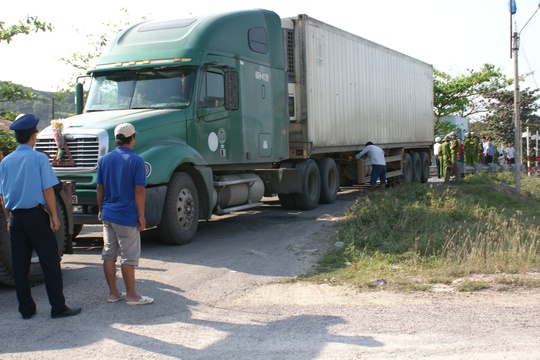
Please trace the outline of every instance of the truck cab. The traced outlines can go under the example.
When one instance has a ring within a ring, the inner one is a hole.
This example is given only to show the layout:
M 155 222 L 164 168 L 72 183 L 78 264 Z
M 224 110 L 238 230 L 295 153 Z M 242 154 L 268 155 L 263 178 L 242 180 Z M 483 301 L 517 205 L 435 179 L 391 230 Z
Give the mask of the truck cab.
M 59 178 L 76 182 L 76 191 L 72 198 L 75 224 L 97 223 L 96 181 L 98 160 L 116 147 L 112 131 L 120 122 L 132 123 L 137 131 L 137 143 L 134 151 L 145 159 L 147 174 L 147 190 L 146 213 L 148 227 L 158 226 L 165 241 L 178 244 L 187 242 L 194 236 L 198 219 L 208 219 L 214 212 L 219 214 L 259 205 L 264 192 L 263 180 L 250 170 L 269 168 L 288 156 L 287 123 L 287 89 L 280 18 L 274 12 L 263 10 L 251 10 L 196 18 L 167 21 L 146 21 L 122 31 L 87 73 L 90 82 L 83 113 L 62 120 L 61 141 L 54 137 L 58 134 L 51 125 L 39 135 L 36 148 L 49 154 L 52 165 Z

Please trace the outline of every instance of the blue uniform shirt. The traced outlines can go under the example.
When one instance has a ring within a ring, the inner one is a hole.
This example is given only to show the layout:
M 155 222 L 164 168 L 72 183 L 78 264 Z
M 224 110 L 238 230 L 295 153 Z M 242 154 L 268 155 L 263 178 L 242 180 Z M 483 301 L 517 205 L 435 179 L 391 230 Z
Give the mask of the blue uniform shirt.
M 118 147 L 114 150 L 101 158 L 98 164 L 97 184 L 104 185 L 104 196 L 101 214 L 102 219 L 121 225 L 138 227 L 138 212 L 135 200 L 134 186 L 146 186 L 146 176 L 144 160 L 130 149 L 125 147 Z
M 7 156 L 0 164 L 0 194 L 3 195 L 6 208 L 10 210 L 27 209 L 46 204 L 42 191 L 59 183 L 58 179 L 53 171 L 48 158 L 46 154 L 33 150 L 31 146 L 22 143 L 15 151 Z

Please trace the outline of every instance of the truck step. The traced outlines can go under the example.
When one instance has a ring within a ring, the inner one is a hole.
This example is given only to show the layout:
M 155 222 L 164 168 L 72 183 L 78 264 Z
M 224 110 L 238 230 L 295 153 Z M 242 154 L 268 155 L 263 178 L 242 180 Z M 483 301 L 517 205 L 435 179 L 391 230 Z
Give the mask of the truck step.
M 254 202 L 256 203 L 252 203 L 240 205 L 222 209 L 218 207 L 215 212 L 215 214 L 219 215 L 223 215 L 228 214 L 232 212 L 235 212 L 244 210 L 261 206 L 264 204 L 261 202 Z

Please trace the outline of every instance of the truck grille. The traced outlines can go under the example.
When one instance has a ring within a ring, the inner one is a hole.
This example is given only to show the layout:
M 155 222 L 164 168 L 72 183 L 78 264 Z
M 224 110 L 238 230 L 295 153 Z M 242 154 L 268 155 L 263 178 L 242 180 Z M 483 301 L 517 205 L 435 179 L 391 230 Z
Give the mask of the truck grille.
M 75 163 L 74 167 L 55 167 L 55 169 L 62 169 L 66 170 L 71 169 L 78 171 L 84 169 L 91 170 L 97 168 L 97 164 L 99 159 L 99 140 L 97 136 L 93 135 L 80 135 L 78 134 L 76 138 L 70 139 L 71 136 L 66 136 L 66 140 L 69 151 Z M 36 141 L 35 150 L 46 153 L 49 157 L 51 163 L 57 151 L 57 146 L 53 138 L 41 138 Z

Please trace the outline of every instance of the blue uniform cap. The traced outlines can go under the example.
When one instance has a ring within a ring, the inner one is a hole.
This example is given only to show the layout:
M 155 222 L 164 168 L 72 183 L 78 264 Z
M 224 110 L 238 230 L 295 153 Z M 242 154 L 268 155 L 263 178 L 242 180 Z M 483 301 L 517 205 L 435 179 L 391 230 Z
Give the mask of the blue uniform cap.
M 18 131 L 35 130 L 39 121 L 39 117 L 33 114 L 22 114 L 24 115 L 19 115 L 17 119 L 10 125 L 9 129 L 11 130 Z

